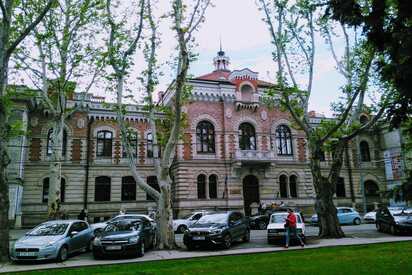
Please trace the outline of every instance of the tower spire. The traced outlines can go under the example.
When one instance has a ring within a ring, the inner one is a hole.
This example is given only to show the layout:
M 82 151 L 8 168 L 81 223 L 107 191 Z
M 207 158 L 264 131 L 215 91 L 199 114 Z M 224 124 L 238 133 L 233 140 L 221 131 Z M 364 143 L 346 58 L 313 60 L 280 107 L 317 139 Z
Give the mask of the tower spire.
M 220 43 L 220 47 L 218 53 L 217 51 L 217 56 L 213 59 L 216 71 L 229 71 L 228 67 L 230 62 L 229 61 L 229 57 L 226 56 L 224 51 L 223 50 L 222 45 L 222 41 L 221 36 L 219 37 Z

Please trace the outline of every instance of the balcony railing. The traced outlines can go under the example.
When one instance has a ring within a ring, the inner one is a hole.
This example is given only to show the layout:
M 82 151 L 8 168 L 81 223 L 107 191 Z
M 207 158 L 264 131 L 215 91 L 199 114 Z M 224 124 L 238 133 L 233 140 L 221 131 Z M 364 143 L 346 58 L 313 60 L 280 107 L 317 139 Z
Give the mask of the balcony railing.
M 249 162 L 270 162 L 275 160 L 275 153 L 272 151 L 249 150 L 236 150 L 235 155 L 235 159 L 236 161 Z

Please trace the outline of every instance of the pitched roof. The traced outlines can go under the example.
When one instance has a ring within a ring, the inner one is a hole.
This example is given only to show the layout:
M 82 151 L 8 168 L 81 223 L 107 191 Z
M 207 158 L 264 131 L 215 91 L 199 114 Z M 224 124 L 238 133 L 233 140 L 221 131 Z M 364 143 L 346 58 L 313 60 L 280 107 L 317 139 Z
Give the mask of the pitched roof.
M 230 71 L 216 70 L 218 71 L 214 71 L 208 74 L 197 77 L 194 79 L 203 80 L 223 81 L 228 81 L 228 78 L 231 72 Z

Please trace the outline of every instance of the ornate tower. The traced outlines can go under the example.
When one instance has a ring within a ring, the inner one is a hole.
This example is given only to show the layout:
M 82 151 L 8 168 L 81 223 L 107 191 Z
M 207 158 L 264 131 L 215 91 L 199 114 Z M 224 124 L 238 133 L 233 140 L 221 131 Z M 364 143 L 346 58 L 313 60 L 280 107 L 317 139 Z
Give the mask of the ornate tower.
M 213 59 L 215 68 L 215 71 L 230 71 L 229 68 L 230 61 L 229 57 L 226 56 L 224 51 L 222 50 L 222 46 L 220 42 L 220 49 L 217 54 L 217 56 Z

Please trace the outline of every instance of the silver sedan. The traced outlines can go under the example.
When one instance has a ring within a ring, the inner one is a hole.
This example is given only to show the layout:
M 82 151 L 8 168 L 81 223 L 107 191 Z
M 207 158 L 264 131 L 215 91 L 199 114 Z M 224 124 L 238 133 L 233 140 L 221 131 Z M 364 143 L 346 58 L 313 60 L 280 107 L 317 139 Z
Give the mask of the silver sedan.
M 65 261 L 71 253 L 90 249 L 93 238 L 93 233 L 87 222 L 79 220 L 56 220 L 43 223 L 27 233 L 21 238 L 16 241 L 10 252 L 10 257 L 12 261 L 43 260 L 55 259 L 59 261 Z

